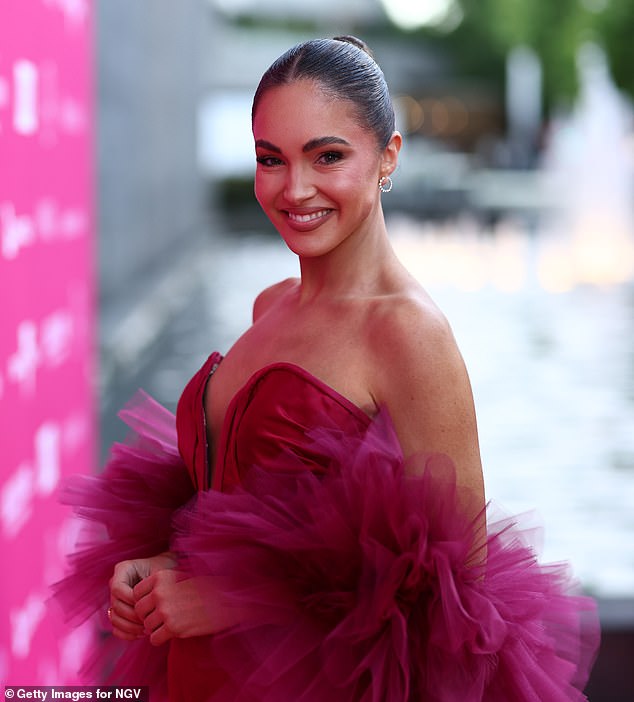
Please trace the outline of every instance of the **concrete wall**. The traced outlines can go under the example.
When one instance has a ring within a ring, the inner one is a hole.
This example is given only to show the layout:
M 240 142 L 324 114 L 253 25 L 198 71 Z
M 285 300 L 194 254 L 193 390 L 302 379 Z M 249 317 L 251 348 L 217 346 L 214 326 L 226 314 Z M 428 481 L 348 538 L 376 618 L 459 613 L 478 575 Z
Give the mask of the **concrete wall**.
M 200 232 L 203 215 L 201 188 L 196 162 L 196 111 L 200 94 L 201 50 L 208 18 L 202 0 L 100 0 L 97 4 L 96 26 L 97 54 L 97 132 L 99 264 L 101 298 L 104 303 L 123 295 L 168 252 L 179 249 Z

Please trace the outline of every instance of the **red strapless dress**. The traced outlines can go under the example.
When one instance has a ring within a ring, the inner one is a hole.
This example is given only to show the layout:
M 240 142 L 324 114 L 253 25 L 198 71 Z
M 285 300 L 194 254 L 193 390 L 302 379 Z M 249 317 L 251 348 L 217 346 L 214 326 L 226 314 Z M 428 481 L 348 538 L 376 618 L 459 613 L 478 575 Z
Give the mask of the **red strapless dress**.
M 169 548 L 179 555 L 180 567 L 194 575 L 221 575 L 226 598 L 253 614 L 244 623 L 216 635 L 177 640 L 156 649 L 143 640 L 127 644 L 106 636 L 84 666 L 87 683 L 150 685 L 153 700 L 236 702 L 556 702 L 586 699 L 582 692 L 598 648 L 599 632 L 595 603 L 580 594 L 565 565 L 540 565 L 530 543 L 532 530 L 522 531 L 515 518 L 487 516 L 487 544 L 475 549 L 475 522 L 461 516 L 454 469 L 447 456 L 431 455 L 404 460 L 387 411 L 372 418 L 333 389 L 297 365 L 276 362 L 257 371 L 233 398 L 225 417 L 213 467 L 209 465 L 203 399 L 208 379 L 222 359 L 214 352 L 186 387 L 174 416 L 140 393 L 121 414 L 136 433 L 128 443 L 116 446 L 102 476 L 77 478 L 68 485 L 63 496 L 90 525 L 83 547 L 70 557 L 72 572 L 54 590 L 72 621 L 103 615 L 109 600 L 108 581 L 117 560 L 152 555 Z

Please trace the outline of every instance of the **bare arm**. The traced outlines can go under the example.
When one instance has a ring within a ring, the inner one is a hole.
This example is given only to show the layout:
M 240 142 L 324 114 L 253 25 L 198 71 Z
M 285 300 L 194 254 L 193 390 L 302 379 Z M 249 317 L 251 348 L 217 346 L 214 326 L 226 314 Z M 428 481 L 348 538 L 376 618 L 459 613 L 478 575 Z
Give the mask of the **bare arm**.
M 382 371 L 375 376 L 380 379 L 376 399 L 378 403 L 387 405 L 406 458 L 417 453 L 443 453 L 449 456 L 455 465 L 458 485 L 467 489 L 473 498 L 463 507 L 470 517 L 475 517 L 484 507 L 484 486 L 479 448 L 476 418 L 470 382 L 463 360 L 449 326 L 440 312 L 430 304 L 407 302 L 390 311 L 389 318 L 381 320 L 383 332 L 379 363 Z

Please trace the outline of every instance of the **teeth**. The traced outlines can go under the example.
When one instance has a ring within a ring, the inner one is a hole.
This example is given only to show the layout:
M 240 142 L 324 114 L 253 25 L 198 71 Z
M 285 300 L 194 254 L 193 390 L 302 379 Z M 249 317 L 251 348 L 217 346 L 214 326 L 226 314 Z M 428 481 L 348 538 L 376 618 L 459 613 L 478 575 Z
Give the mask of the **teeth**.
M 320 211 L 304 215 L 301 215 L 290 212 L 288 212 L 288 217 L 292 220 L 297 222 L 304 223 L 312 221 L 324 216 L 328 214 L 330 210 L 325 209 Z

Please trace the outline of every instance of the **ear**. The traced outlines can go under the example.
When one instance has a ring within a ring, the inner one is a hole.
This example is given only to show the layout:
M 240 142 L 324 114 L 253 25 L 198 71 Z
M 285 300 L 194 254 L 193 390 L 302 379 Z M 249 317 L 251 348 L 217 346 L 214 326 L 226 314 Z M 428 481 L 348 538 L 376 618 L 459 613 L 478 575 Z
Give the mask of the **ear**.
M 398 163 L 398 157 L 402 144 L 402 136 L 399 131 L 394 131 L 388 143 L 382 153 L 381 160 L 380 173 L 381 177 L 391 175 L 395 169 Z

